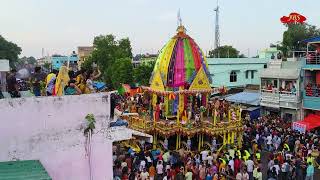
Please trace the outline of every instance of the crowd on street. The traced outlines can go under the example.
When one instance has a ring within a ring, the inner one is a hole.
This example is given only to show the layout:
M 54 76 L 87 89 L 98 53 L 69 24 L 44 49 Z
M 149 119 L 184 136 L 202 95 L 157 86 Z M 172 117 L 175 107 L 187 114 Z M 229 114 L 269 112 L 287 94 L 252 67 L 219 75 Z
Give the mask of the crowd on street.
M 153 149 L 152 146 L 146 143 L 140 143 L 142 151 L 134 153 L 133 149 L 124 147 L 119 143 L 114 144 L 113 149 L 114 179 L 145 180 L 149 179 L 164 180 L 190 180 L 194 179 L 201 180 L 223 180 L 227 179 L 246 180 L 303 180 L 314 179 L 315 169 L 319 168 L 320 161 L 319 152 L 319 131 L 315 130 L 302 134 L 291 129 L 290 122 L 287 122 L 275 115 L 268 115 L 255 120 L 249 120 L 244 123 L 244 129 L 242 147 L 238 148 L 234 145 L 228 145 L 220 150 L 214 146 L 209 150 L 194 152 L 187 151 L 183 149 L 176 150 L 160 149 Z

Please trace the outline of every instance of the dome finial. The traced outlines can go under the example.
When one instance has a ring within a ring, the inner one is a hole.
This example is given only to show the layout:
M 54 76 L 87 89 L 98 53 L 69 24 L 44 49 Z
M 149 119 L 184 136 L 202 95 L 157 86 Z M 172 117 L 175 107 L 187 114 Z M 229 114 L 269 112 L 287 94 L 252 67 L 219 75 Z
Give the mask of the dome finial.
M 185 28 L 182 23 L 182 19 L 180 13 L 180 9 L 178 10 L 177 19 L 177 24 L 178 28 L 177 29 L 178 33 L 185 33 Z
M 180 13 L 180 8 L 179 8 L 177 16 L 177 23 L 178 27 L 181 26 L 182 26 L 182 21 Z

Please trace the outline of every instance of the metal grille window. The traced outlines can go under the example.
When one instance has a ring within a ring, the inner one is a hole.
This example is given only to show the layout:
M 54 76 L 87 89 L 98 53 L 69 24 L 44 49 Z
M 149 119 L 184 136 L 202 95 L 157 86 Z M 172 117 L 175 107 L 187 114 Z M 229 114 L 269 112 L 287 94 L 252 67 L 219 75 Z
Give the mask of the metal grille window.
M 234 71 L 233 70 L 230 74 L 230 82 L 237 82 L 237 73 Z

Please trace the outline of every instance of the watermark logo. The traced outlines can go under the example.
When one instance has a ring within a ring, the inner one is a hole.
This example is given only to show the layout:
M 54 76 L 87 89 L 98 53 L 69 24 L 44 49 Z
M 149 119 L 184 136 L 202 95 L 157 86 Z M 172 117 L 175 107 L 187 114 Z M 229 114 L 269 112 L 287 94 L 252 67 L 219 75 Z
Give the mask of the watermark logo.
M 290 13 L 289 16 L 284 16 L 280 18 L 280 21 L 285 24 L 300 23 L 302 24 L 303 23 L 306 21 L 306 17 L 298 13 L 292 12 L 294 13 Z

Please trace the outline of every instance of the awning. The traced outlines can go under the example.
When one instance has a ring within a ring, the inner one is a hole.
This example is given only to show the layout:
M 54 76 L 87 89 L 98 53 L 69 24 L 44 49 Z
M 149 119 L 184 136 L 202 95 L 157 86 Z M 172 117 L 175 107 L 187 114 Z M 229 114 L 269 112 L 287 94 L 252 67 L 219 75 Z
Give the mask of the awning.
M 153 136 L 142 132 L 131 129 L 132 133 L 133 136 L 137 136 L 146 138 L 147 142 L 152 143 L 153 141 Z
M 227 97 L 226 100 L 232 102 L 237 103 L 241 103 L 251 105 L 258 106 L 260 103 L 260 93 L 248 92 L 241 92 Z
M 318 37 L 315 37 L 303 40 L 302 42 L 308 43 L 311 44 L 320 43 L 320 36 L 316 36 Z
M 303 132 L 308 131 L 317 127 L 320 127 L 320 115 L 312 114 L 308 115 L 307 117 L 300 121 L 296 122 L 294 122 L 292 126 L 293 126 L 293 129 L 303 133 Z

